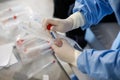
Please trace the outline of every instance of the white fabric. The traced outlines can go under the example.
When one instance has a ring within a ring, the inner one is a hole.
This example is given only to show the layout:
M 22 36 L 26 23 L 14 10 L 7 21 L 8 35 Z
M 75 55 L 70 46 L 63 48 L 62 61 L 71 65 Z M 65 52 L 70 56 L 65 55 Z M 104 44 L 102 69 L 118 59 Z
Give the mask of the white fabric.
M 12 43 L 7 43 L 9 44 L 1 45 L 0 48 L 0 67 L 6 67 L 13 64 L 18 62 L 13 53 L 12 50 L 14 44 Z

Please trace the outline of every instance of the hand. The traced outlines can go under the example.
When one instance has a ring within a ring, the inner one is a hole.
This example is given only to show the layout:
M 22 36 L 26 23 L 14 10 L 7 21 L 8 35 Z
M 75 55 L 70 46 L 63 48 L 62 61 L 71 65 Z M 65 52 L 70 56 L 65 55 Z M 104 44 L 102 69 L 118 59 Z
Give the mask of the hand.
M 52 26 L 52 30 L 55 31 L 61 32 L 64 33 L 68 31 L 72 30 L 73 25 L 73 21 L 72 18 L 62 19 L 53 18 L 49 19 L 51 18 L 47 18 L 43 20 L 43 25 L 42 25 L 45 29 L 46 30 L 47 30 L 47 26 L 50 24 L 54 26 L 53 28 Z
M 77 65 L 76 62 L 77 64 L 77 59 L 80 53 L 79 51 L 74 49 L 67 41 L 63 39 L 61 39 L 57 40 L 59 39 L 55 40 L 55 44 L 52 45 L 52 47 L 57 56 L 62 60 L 75 66 L 77 66 Z M 63 45 L 60 47 L 57 45 Z M 61 43 L 60 41 L 62 41 L 62 44 Z
M 80 27 L 85 25 L 85 19 L 82 13 L 80 12 L 76 12 L 74 13 L 67 18 L 68 19 L 64 19 L 50 18 L 52 19 L 47 18 L 43 20 L 43 25 L 42 25 L 45 29 L 46 30 L 47 30 L 47 26 L 50 24 L 54 26 L 52 30 L 64 33 L 72 30 Z

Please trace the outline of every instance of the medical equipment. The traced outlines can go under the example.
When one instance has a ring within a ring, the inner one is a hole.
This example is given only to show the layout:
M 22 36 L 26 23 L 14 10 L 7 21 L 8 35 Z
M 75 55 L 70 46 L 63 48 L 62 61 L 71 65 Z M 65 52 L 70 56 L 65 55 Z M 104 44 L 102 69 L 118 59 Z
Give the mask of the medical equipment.
M 1 16 L 0 21 L 3 25 L 7 25 L 8 24 L 9 26 L 10 23 L 14 23 L 14 20 L 16 23 L 16 20 L 20 21 L 22 17 L 22 20 L 26 18 L 27 17 L 25 16 L 30 17 L 31 14 L 32 16 L 32 12 L 30 8 L 25 6 L 23 6 L 17 5 L 19 6 L 14 6 L 3 10 L 1 11 L 0 12 L 0 18 Z M 23 16 L 24 16 L 24 17 L 23 18 Z
M 47 30 L 49 30 L 52 37 L 52 38 L 56 39 L 57 37 L 54 32 L 53 30 L 52 32 L 52 27 L 54 27 L 50 24 L 47 25 Z
M 29 9 L 31 8 L 21 5 L 16 5 L 18 6 L 14 6 L 7 8 L 6 8 L 0 11 L 0 17 L 2 17 L 6 15 L 8 15 L 12 13 L 18 13 Z
M 22 21 L 28 21 L 32 19 L 31 17 L 32 13 L 32 12 L 30 8 L 26 6 L 18 5 L 19 6 L 15 6 L 1 10 L 0 13 L 0 33 L 1 31 L 0 38 L 4 39 L 2 40 L 6 42 L 11 42 L 16 40 L 16 39 L 19 35 L 20 34 L 25 32 L 21 30 L 23 29 L 18 25 L 20 25 Z
M 51 35 L 53 39 L 57 39 L 57 37 L 54 31 L 52 31 L 52 27 L 53 27 L 50 23 L 49 25 L 48 23 L 47 28 L 50 32 Z M 56 46 L 61 47 L 62 45 L 63 44 L 61 40 L 59 40 L 59 44 Z M 53 40 L 53 42 L 54 42 L 54 41 Z
M 52 31 L 52 25 L 50 24 L 47 25 L 47 30 L 49 30 L 51 35 L 55 40 L 57 37 L 54 31 Z M 71 45 L 76 49 L 82 51 L 82 49 L 75 41 L 67 40 L 70 41 L 74 44 Z M 59 40 L 60 44 L 59 47 L 61 47 L 63 43 L 60 41 Z M 69 41 L 69 43 L 70 43 L 70 42 Z
M 5 22 L 4 26 L 1 26 L 1 32 L 2 30 L 4 35 L 5 34 L 6 38 L 9 42 L 9 39 L 13 39 L 10 41 L 16 41 L 15 47 L 14 47 L 13 51 L 16 56 L 18 63 L 17 63 L 13 65 L 9 67 L 11 68 L 4 68 L 0 71 L 3 72 L 2 76 L 0 76 L 0 79 L 4 80 L 2 79 L 6 78 L 3 76 L 7 76 L 8 79 L 6 80 L 13 80 L 13 76 L 18 73 L 15 72 L 18 72 L 23 73 L 28 76 L 29 74 L 36 73 L 36 74 L 32 76 L 32 78 L 36 78 L 36 75 L 40 75 L 38 76 L 37 77 L 37 79 L 41 79 L 41 75 L 42 77 L 45 73 L 46 74 L 51 78 L 53 78 L 49 80 L 54 80 L 52 79 L 58 80 L 61 76 L 64 77 L 65 80 L 69 80 L 69 78 L 68 76 L 61 67 L 58 63 L 53 56 L 53 51 L 50 49 L 46 50 L 42 52 L 41 50 L 45 49 L 46 46 L 43 46 L 48 44 L 47 48 L 48 47 L 49 49 L 49 44 L 50 46 L 51 42 L 47 42 L 47 41 L 51 40 L 45 37 L 44 36 L 48 35 L 43 33 L 46 33 L 40 31 L 43 29 L 38 27 L 42 25 L 38 23 L 35 23 L 35 21 L 30 19 L 31 16 L 29 16 L 29 12 L 28 10 L 28 17 L 27 19 L 23 19 L 23 17 L 19 19 L 19 17 L 16 13 L 19 15 L 19 10 L 14 12 L 13 14 L 10 8 L 10 12 L 11 14 L 8 13 L 9 14 L 7 17 L 7 13 L 6 13 L 4 17 L 0 18 L 3 19 L 9 19 L 7 18 L 11 16 L 13 17 L 15 15 L 16 20 L 8 20 L 8 22 Z M 37 73 L 37 70 L 38 70 L 45 65 L 50 62 L 52 61 L 50 60 L 54 60 L 56 61 L 53 65 L 46 67 L 47 69 L 44 68 L 40 73 Z M 24 80 L 23 77 L 23 76 L 16 80 Z M 13 36 L 17 31 L 18 34 Z M 28 24 L 25 25 L 25 22 L 28 22 Z M 18 23 L 15 22 L 18 20 Z M 36 21 L 38 21 L 37 18 Z M 26 16 L 27 16 L 27 15 L 23 15 Z M 2 22 L 1 24 L 3 25 Z M 57 73 L 55 72 L 58 71 Z M 21 26 L 22 25 L 24 26 Z M 20 32 L 22 33 L 19 33 Z M 9 75 L 11 76 L 8 76 Z
M 53 30 L 52 32 L 52 27 L 54 27 L 50 24 L 47 25 L 47 30 L 49 30 L 52 37 L 52 38 L 56 39 L 57 37 L 54 32 Z
M 57 38 L 54 32 L 52 31 L 50 31 L 50 33 L 55 40 Z

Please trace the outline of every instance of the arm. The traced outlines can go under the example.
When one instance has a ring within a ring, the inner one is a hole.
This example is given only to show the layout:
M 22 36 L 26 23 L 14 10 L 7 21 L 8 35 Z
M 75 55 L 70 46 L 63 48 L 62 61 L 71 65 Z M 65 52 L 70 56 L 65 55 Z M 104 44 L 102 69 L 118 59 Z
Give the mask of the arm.
M 78 11 L 83 14 L 83 15 L 85 19 L 85 25 L 81 27 L 83 28 L 81 29 L 85 29 L 89 27 L 94 24 L 96 24 L 105 16 L 112 13 L 113 11 L 108 1 L 109 0 L 76 0 L 74 9 L 73 10 L 74 13 Z
M 58 39 L 62 41 L 62 46 L 60 47 L 56 46 L 60 43 L 56 40 L 53 42 L 55 42 L 52 46 L 52 48 L 58 57 L 62 60 L 74 66 L 77 66 L 79 70 L 80 70 L 84 73 L 85 73 L 91 77 L 96 78 L 98 80 L 120 80 L 120 48 L 119 48 L 112 50 L 98 50 L 100 51 L 92 49 L 87 49 L 82 52 L 75 49 L 65 40 L 63 39 Z
M 91 49 L 87 49 L 89 50 L 86 50 L 80 55 L 79 56 L 77 59 L 77 63 L 79 70 L 80 70 L 84 73 L 85 73 L 94 78 L 102 80 L 109 80 L 107 79 L 112 80 L 119 80 L 120 78 L 120 49 L 114 50 L 106 50 L 98 51 Z
M 47 29 L 47 25 L 50 24 L 54 25 L 54 28 L 53 26 L 52 30 L 64 33 L 80 27 L 84 30 L 85 29 L 91 26 L 92 25 L 96 24 L 105 16 L 112 13 L 113 11 L 108 1 L 109 0 L 76 0 L 74 9 L 73 10 L 74 14 L 73 14 L 67 18 L 65 19 L 48 18 L 44 19 L 42 23 L 42 25 L 46 31 Z

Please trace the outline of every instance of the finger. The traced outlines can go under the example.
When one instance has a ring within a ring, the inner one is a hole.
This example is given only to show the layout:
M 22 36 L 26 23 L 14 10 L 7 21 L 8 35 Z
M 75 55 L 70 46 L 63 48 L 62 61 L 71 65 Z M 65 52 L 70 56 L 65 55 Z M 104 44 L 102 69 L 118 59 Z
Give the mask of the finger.
M 51 25 L 55 26 L 59 24 L 59 19 L 53 18 L 49 18 L 48 20 L 47 18 L 47 23 L 51 24 Z
M 54 18 L 46 18 L 42 21 L 43 23 L 43 25 L 41 26 L 43 26 L 45 30 L 47 30 L 47 26 L 50 24 L 55 27 L 53 28 L 52 29 L 52 30 L 56 30 L 56 28 L 54 28 L 59 24 L 59 20 Z
M 57 46 L 54 44 L 52 45 L 51 46 L 54 52 L 57 50 Z
M 46 19 L 45 17 L 42 21 L 42 26 L 46 31 Z

